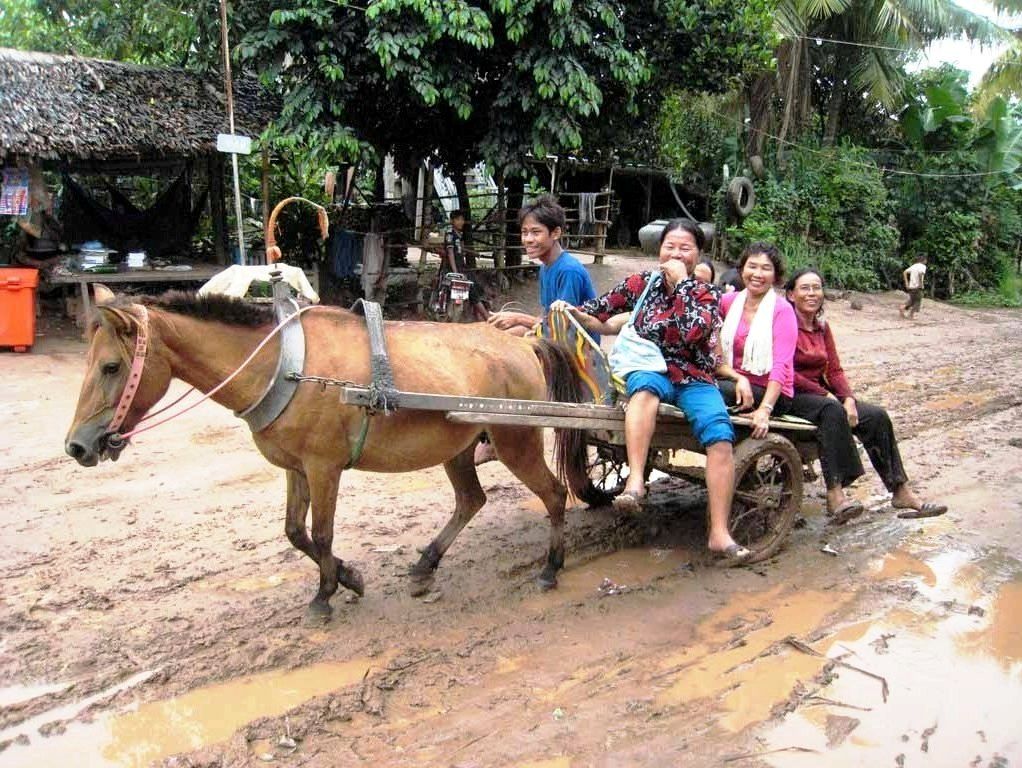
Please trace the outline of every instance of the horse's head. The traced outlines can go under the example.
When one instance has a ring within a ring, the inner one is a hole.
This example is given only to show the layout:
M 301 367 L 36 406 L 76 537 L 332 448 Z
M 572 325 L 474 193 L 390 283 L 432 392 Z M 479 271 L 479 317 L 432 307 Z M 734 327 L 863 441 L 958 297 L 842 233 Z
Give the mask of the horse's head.
M 94 466 L 103 458 L 117 459 L 124 446 L 123 442 L 111 439 L 115 433 L 128 432 L 166 392 L 171 378 L 170 366 L 165 359 L 155 353 L 151 338 L 143 362 L 136 363 L 138 334 L 150 332 L 146 310 L 137 304 L 114 304 L 114 293 L 98 284 L 95 288 L 96 314 L 90 321 L 90 345 L 87 358 L 87 370 L 80 394 L 74 419 L 67 436 L 65 446 L 66 452 L 83 466 Z M 134 368 L 138 376 L 130 385 L 137 388 L 133 397 L 124 395 Z M 124 411 L 120 424 L 115 423 L 115 413 L 120 405 Z

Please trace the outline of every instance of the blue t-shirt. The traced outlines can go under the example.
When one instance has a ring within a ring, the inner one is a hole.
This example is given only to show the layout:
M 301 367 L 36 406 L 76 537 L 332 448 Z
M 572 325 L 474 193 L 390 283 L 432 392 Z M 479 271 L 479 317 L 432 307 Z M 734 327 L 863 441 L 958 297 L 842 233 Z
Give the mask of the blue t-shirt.
M 541 264 L 539 272 L 540 302 L 545 316 L 548 312 L 550 305 L 557 300 L 563 300 L 574 306 L 580 306 L 588 300 L 596 298 L 597 293 L 587 270 L 575 257 L 566 251 L 562 251 L 559 257 L 550 265 Z M 600 344 L 600 335 L 591 334 L 596 343 Z
M 576 258 L 566 251 L 562 251 L 559 257 L 551 265 L 541 265 L 539 272 L 540 302 L 545 314 L 555 300 L 563 300 L 574 306 L 578 306 L 597 296 L 595 289 L 588 272 Z

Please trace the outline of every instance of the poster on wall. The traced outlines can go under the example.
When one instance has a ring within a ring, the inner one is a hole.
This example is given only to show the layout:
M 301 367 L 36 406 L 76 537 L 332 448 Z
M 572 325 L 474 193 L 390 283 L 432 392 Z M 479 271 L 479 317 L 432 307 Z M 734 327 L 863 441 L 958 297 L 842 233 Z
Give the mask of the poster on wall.
M 2 190 L 0 190 L 0 215 L 24 216 L 28 213 L 29 203 L 29 171 L 25 169 L 4 169 L 2 173 Z

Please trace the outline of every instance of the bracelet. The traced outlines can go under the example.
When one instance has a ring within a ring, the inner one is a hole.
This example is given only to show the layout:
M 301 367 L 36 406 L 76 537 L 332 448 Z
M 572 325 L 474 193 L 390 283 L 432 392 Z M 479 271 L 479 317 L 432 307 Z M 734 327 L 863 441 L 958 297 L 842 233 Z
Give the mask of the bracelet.
M 765 408 L 769 413 L 772 413 L 774 409 L 774 406 L 764 401 L 765 402 L 761 402 L 760 408 Z

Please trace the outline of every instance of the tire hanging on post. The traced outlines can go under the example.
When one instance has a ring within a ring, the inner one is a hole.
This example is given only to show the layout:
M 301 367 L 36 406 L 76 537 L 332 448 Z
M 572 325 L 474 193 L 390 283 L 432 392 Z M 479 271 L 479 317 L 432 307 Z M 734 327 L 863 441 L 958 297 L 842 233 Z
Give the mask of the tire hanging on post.
M 729 184 L 727 190 L 727 199 L 728 207 L 739 220 L 745 219 L 752 211 L 755 204 L 755 193 L 752 181 L 748 177 L 736 176 Z

